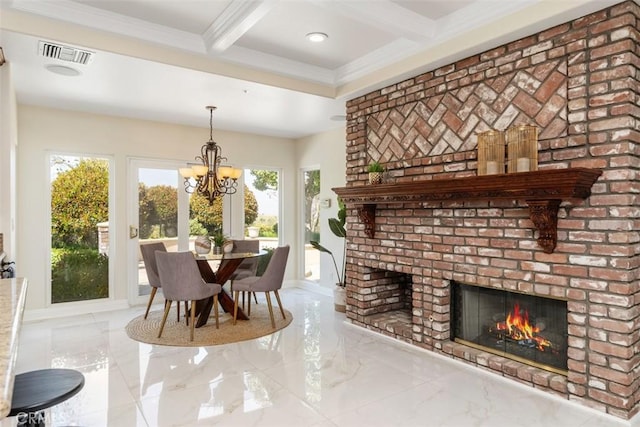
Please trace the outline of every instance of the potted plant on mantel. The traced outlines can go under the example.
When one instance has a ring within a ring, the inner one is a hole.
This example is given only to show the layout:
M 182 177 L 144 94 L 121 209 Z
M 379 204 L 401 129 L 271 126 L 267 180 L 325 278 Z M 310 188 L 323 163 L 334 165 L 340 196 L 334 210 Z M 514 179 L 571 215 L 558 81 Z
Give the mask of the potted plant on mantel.
M 375 161 L 370 163 L 368 167 L 368 176 L 370 184 L 378 184 L 382 183 L 383 178 L 384 168 L 379 162 Z
M 332 218 L 328 219 L 329 227 L 334 235 L 344 239 L 343 250 L 342 267 L 341 271 L 339 270 L 334 256 L 332 252 L 320 244 L 316 241 L 310 241 L 310 243 L 314 248 L 331 256 L 336 272 L 338 280 L 334 289 L 334 307 L 337 312 L 346 312 L 346 240 L 346 231 L 345 227 L 346 219 L 346 207 L 342 201 L 338 198 L 339 209 L 337 218 Z

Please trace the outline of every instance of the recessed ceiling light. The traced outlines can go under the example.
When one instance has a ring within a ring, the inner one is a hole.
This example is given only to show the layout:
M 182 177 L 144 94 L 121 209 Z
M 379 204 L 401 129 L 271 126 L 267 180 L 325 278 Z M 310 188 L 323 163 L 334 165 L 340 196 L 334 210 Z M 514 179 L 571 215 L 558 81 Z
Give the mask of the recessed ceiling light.
M 76 76 L 80 75 L 80 71 L 71 67 L 62 65 L 53 64 L 49 64 L 45 66 L 45 68 L 50 71 L 57 74 L 67 76 Z
M 324 33 L 318 32 L 311 32 L 306 35 L 306 38 L 310 41 L 316 43 L 322 42 L 328 38 L 328 35 Z

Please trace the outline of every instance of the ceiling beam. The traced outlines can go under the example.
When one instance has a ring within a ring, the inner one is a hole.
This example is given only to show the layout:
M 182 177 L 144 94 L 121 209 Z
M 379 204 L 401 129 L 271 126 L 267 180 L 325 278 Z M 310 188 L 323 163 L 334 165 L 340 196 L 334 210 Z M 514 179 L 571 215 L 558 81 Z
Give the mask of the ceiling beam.
M 248 2 L 241 0 L 233 0 L 228 6 L 203 34 L 203 38 L 207 51 L 211 53 L 219 53 L 223 52 L 231 46 L 267 14 L 280 0 L 264 0 L 253 2 Z

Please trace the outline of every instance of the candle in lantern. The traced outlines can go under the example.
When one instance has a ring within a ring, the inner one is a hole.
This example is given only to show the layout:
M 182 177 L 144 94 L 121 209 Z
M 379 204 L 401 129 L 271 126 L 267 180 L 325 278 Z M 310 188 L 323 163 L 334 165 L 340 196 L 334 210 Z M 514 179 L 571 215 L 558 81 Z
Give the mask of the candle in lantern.
M 517 169 L 516 167 L 517 172 L 522 172 L 531 170 L 530 169 L 530 158 L 521 157 L 517 159 Z
M 495 161 L 488 161 L 486 164 L 486 171 L 487 175 L 496 174 L 498 174 L 498 163 Z

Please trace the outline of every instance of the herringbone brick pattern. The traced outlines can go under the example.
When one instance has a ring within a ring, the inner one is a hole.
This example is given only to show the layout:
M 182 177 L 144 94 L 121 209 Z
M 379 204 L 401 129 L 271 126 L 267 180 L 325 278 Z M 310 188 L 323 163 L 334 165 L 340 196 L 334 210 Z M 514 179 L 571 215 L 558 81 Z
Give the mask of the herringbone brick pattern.
M 370 159 L 385 162 L 446 154 L 475 149 L 477 142 L 476 133 L 492 129 L 503 130 L 513 124 L 536 124 L 539 128 L 539 140 L 567 135 L 567 65 L 565 60 L 551 61 L 430 97 L 370 115 L 367 120 L 367 153 Z

